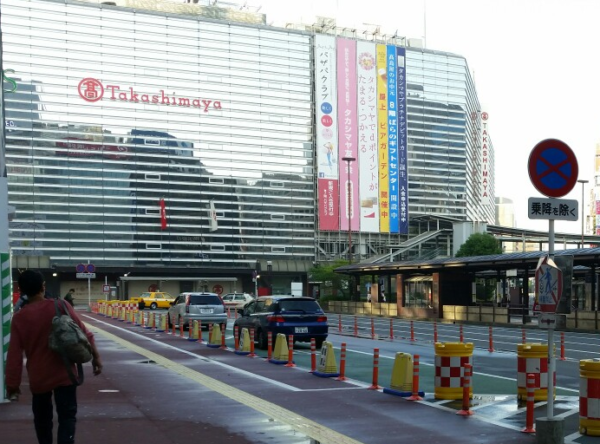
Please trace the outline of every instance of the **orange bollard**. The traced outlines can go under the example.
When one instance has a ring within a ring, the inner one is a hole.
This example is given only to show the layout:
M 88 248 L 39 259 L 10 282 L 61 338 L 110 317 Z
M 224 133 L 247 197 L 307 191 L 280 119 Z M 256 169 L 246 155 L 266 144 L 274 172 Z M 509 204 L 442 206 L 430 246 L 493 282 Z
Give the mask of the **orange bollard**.
M 184 325 L 182 319 L 179 324 L 180 337 L 183 337 L 184 335 Z
M 287 364 L 284 365 L 284 367 L 293 367 L 297 366 L 293 363 L 293 348 L 294 344 L 293 335 L 289 335 L 288 352 L 288 360 Z
M 470 409 L 470 396 L 471 376 L 472 366 L 469 364 L 464 364 L 464 375 L 462 379 L 463 395 L 462 405 L 462 409 L 457 412 L 458 415 L 467 416 L 473 415 L 473 413 Z
M 209 345 L 212 339 L 212 333 L 213 325 L 214 324 L 210 323 L 208 325 L 208 343 Z
M 145 317 L 143 312 L 140 312 L 140 326 L 143 328 L 145 328 Z
M 339 376 L 335 379 L 339 381 L 344 381 L 347 379 L 345 376 L 346 352 L 346 343 L 342 343 L 341 345 L 340 360 L 340 371 Z
M 176 327 L 174 322 L 173 320 L 172 329 L 172 335 L 175 336 L 176 332 Z
M 193 321 L 191 320 L 189 320 L 188 325 L 188 338 L 191 338 L 193 329 Z
M 377 390 L 382 388 L 378 384 L 378 377 L 379 355 L 379 349 L 375 347 L 374 351 L 373 360 L 373 378 L 372 385 L 367 389 L 372 390 Z
M 560 351 L 560 360 L 564 361 L 565 359 L 566 361 L 565 354 L 565 341 L 564 332 L 561 332 Z
M 358 321 L 356 315 L 354 318 L 354 336 L 357 337 L 358 335 Z
M 268 354 L 267 359 L 270 360 L 272 359 L 272 345 L 273 347 L 272 340 L 272 333 L 270 330 L 268 333 Z
M 342 320 L 341 315 L 342 314 L 338 315 L 338 329 L 339 333 L 342 333 Z
M 410 324 L 410 341 L 414 342 L 415 341 L 414 328 L 414 323 L 411 319 Z
M 371 339 L 374 339 L 375 337 L 375 335 L 374 320 L 375 319 L 371 318 Z
M 419 355 L 415 354 L 414 357 L 413 368 L 413 372 L 412 395 L 406 399 L 410 401 L 418 401 L 424 399 L 419 396 Z
M 433 327 L 434 331 L 433 332 L 433 342 L 436 343 L 438 342 L 438 335 L 437 326 L 437 322 L 434 322 Z
M 393 321 L 392 317 L 391 319 L 390 317 L 390 340 L 394 341 Z
M 463 330 L 463 326 L 461 323 L 459 326 L 459 342 L 462 343 L 464 342 Z
M 535 433 L 534 422 L 535 395 L 535 374 L 527 374 L 526 388 L 527 392 L 526 422 L 526 427 L 520 431 L 523 433 Z
M 526 342 L 526 332 L 524 328 L 522 328 L 522 343 L 525 344 Z
M 489 326 L 489 347 L 488 351 L 490 352 L 494 352 L 493 343 L 493 335 L 492 326 Z
M 199 335 L 198 342 L 201 343 L 203 342 L 202 333 L 202 325 L 201 320 L 198 320 L 199 326 Z
M 250 353 L 246 356 L 253 358 L 257 356 L 255 353 L 254 340 L 255 342 L 255 332 L 254 328 L 251 328 L 250 331 Z
M 227 349 L 225 337 L 226 324 L 222 324 L 223 326 L 223 328 L 221 330 L 221 344 L 220 349 L 224 349 L 225 350 Z
M 310 350 L 311 352 L 311 368 L 310 373 L 314 373 L 316 370 L 316 345 L 315 338 L 311 338 Z
M 238 326 L 234 326 L 234 350 L 237 351 L 239 350 L 239 328 Z

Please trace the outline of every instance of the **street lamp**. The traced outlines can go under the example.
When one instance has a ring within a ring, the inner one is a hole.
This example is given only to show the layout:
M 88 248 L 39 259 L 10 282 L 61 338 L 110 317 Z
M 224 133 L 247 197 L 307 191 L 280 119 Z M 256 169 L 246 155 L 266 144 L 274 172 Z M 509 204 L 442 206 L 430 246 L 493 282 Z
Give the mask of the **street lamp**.
M 347 163 L 347 175 L 346 179 L 347 191 L 347 203 L 348 225 L 348 261 L 350 266 L 352 263 L 352 229 L 351 225 L 352 219 L 352 188 L 350 170 L 351 166 L 351 162 L 353 162 L 357 159 L 353 157 L 344 157 L 341 159 Z M 351 274 L 349 285 L 350 300 L 354 300 L 354 280 Z
M 580 180 L 577 180 L 577 182 L 582 184 L 582 196 L 581 205 L 582 209 L 581 211 L 582 215 L 581 226 L 581 248 L 585 247 L 584 246 L 584 222 L 585 218 L 584 201 L 584 190 L 585 184 L 589 182 L 588 180 L 582 180 L 584 179 Z

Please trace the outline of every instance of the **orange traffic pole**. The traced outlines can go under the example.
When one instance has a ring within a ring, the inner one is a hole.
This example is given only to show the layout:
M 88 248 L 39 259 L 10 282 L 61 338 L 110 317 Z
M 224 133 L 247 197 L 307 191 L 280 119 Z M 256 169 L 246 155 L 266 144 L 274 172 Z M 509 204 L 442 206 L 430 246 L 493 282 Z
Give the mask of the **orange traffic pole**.
M 472 368 L 471 364 L 464 364 L 464 375 L 462 379 L 463 394 L 462 405 L 462 409 L 457 412 L 458 415 L 469 416 L 474 414 L 470 409 L 470 396 L 471 378 L 471 374 Z
M 525 344 L 526 342 L 526 332 L 524 328 L 522 328 L 522 343 Z
M 190 318 L 188 325 L 188 338 L 191 338 L 193 329 L 193 322 Z
M 411 319 L 410 324 L 410 341 L 415 341 L 414 328 L 414 323 Z
M 184 337 L 183 336 L 184 327 L 183 320 L 180 320 L 179 326 L 180 336 L 180 337 Z
M 202 333 L 202 325 L 201 320 L 198 320 L 199 325 L 198 327 L 199 335 L 198 342 L 201 343 L 203 342 Z
M 272 333 L 270 330 L 268 333 L 268 355 L 267 359 L 270 360 L 272 357 L 272 345 L 273 347 L 272 340 Z
M 340 360 L 340 371 L 339 375 L 336 379 L 336 380 L 341 381 L 343 381 L 347 379 L 345 376 L 346 353 L 346 343 L 342 343 L 341 345 Z
M 314 373 L 316 370 L 316 345 L 315 338 L 311 338 L 310 348 L 311 354 L 311 369 L 310 373 Z
M 250 331 L 250 352 L 247 356 L 252 358 L 256 357 L 254 344 L 255 336 L 255 332 L 254 328 L 251 328 Z
M 293 348 L 294 344 L 293 335 L 289 335 L 288 354 L 288 360 L 287 364 L 283 365 L 286 367 L 295 367 L 295 365 L 293 362 Z
M 412 401 L 418 401 L 424 399 L 419 396 L 419 355 L 415 353 L 414 357 L 413 368 L 412 395 L 406 399 Z
M 140 324 L 142 328 L 145 328 L 145 318 L 144 313 L 140 311 Z
M 239 350 L 239 328 L 238 326 L 234 326 L 234 350 L 237 351 Z
M 373 390 L 377 390 L 382 388 L 378 384 L 378 378 L 379 356 L 379 349 L 375 347 L 374 351 L 373 360 L 373 378 L 372 385 L 367 389 Z
M 390 340 L 394 340 L 393 322 L 393 318 L 390 318 L 390 334 L 389 332 Z
M 371 338 L 374 339 L 375 337 L 375 335 L 374 320 L 375 319 L 371 318 Z
M 493 331 L 492 326 L 489 326 L 489 347 L 488 351 L 490 352 L 494 352 L 493 341 Z
M 225 332 L 226 328 L 226 324 L 222 324 L 223 326 L 223 328 L 221 330 L 221 344 L 220 348 L 223 349 L 227 349 L 226 343 Z
M 462 343 L 464 342 L 463 330 L 463 326 L 461 323 L 459 326 L 459 342 Z
M 176 332 L 176 327 L 174 322 L 173 320 L 172 327 L 172 335 L 175 336 Z
M 434 321 L 433 326 L 433 342 L 436 343 L 438 342 L 438 335 L 437 326 L 437 322 Z
M 342 320 L 341 315 L 342 314 L 338 315 L 338 329 L 339 333 L 342 333 Z
M 214 324 L 210 323 L 208 325 L 208 343 L 209 345 L 212 339 L 212 335 L 213 325 Z
M 560 360 L 564 361 L 565 359 L 566 361 L 565 354 L 565 341 L 564 332 L 561 332 L 560 351 Z
M 527 392 L 526 422 L 526 427 L 521 431 L 524 433 L 535 433 L 534 422 L 535 395 L 535 378 L 534 374 L 527 374 L 526 388 Z

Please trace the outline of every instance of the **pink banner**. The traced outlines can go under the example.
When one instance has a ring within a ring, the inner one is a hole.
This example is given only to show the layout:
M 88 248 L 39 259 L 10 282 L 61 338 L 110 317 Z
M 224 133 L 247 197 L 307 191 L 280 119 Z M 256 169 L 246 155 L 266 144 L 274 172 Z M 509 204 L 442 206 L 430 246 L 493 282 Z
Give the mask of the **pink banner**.
M 339 229 L 339 205 L 338 201 L 339 195 L 338 181 L 333 179 L 324 179 L 318 178 L 319 202 L 320 230 L 333 231 Z
M 340 188 L 341 230 L 348 230 L 350 224 L 352 231 L 359 231 L 359 198 L 358 191 L 359 187 L 358 144 L 357 91 L 356 43 L 357 41 L 339 38 L 337 42 L 337 81 L 338 103 L 338 148 Z M 353 158 L 353 161 L 344 161 L 343 158 Z M 349 209 L 349 200 L 351 204 Z

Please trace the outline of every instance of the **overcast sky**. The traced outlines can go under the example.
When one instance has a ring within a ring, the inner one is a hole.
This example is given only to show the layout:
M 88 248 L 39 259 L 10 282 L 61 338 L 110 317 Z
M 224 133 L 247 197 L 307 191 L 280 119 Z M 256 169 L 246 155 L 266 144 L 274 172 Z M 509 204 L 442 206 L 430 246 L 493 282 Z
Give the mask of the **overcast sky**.
M 589 192 L 594 176 L 595 145 L 600 141 L 600 72 L 599 65 L 600 33 L 597 22 L 600 15 L 600 0 L 370 0 L 366 2 L 351 0 L 258 0 L 249 3 L 263 6 L 260 12 L 267 13 L 267 22 L 277 25 L 287 22 L 313 22 L 316 15 L 337 18 L 338 25 L 365 29 L 364 23 L 381 25 L 383 32 L 414 38 L 425 38 L 427 48 L 451 52 L 465 57 L 473 74 L 480 101 L 490 115 L 490 133 L 495 148 L 496 166 L 496 195 L 513 199 L 518 227 L 547 230 L 548 222 L 529 220 L 527 216 L 527 198 L 543 196 L 531 184 L 527 171 L 529 153 L 540 140 L 556 137 L 569 145 L 576 154 L 579 165 L 579 179 L 586 179 L 585 202 L 589 205 Z M 581 233 L 581 220 L 574 222 L 556 222 L 556 232 Z M 581 184 L 577 184 L 573 191 L 563 198 L 581 200 Z

